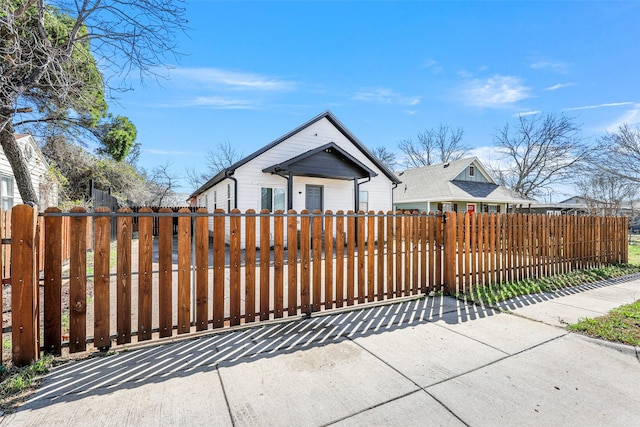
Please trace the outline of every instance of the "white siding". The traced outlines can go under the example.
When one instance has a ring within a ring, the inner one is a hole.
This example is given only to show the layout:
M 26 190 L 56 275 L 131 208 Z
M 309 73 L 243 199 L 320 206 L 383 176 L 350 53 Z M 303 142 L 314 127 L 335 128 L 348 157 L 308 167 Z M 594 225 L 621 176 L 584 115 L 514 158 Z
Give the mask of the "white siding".
M 282 162 L 320 146 L 333 142 L 378 174 L 371 181 L 361 185 L 361 190 L 369 191 L 369 208 L 375 211 L 381 210 L 386 211 L 392 209 L 392 183 L 381 171 L 336 128 L 325 118 L 323 118 L 237 169 L 234 175 L 239 180 L 238 203 L 238 208 L 243 211 L 250 208 L 256 209 L 259 198 L 259 188 L 263 186 L 280 186 L 286 188 L 286 180 L 278 175 L 263 174 L 262 170 L 275 164 Z M 326 185 L 324 210 L 330 209 L 334 211 L 354 209 L 353 181 L 298 177 L 294 177 L 294 187 L 293 208 L 298 212 L 304 208 L 304 184 Z
M 48 165 L 44 160 L 41 153 L 32 137 L 28 135 L 17 139 L 17 142 L 24 155 L 26 146 L 31 155 L 28 161 L 28 166 L 31 176 L 32 183 L 39 200 L 39 209 L 43 210 L 47 207 L 57 205 L 58 201 L 57 193 L 58 189 L 56 184 L 47 178 Z M 2 149 L 0 147 L 0 175 L 11 178 L 13 182 L 13 190 L 14 206 L 23 203 L 13 173 L 12 169 Z M 48 190 L 45 192 L 40 190 Z
M 323 118 L 236 169 L 233 177 L 237 182 L 237 207 L 243 213 L 250 208 L 259 213 L 261 205 L 261 188 L 266 187 L 287 189 L 287 179 L 277 175 L 262 172 L 262 170 L 275 164 L 283 162 L 318 147 L 332 142 L 378 174 L 370 180 L 360 185 L 360 190 L 368 192 L 370 210 L 387 212 L 392 209 L 392 190 L 393 182 L 328 120 Z M 342 211 L 355 210 L 354 181 L 294 176 L 293 181 L 293 209 L 300 213 L 305 207 L 305 185 L 323 185 L 323 210 Z M 207 209 L 213 211 L 213 192 L 217 191 L 218 207 L 227 210 L 226 206 L 221 206 L 221 195 L 226 196 L 227 185 L 231 184 L 232 198 L 235 183 L 228 178 L 198 196 L 198 206 L 202 205 L 206 195 Z M 228 242 L 228 221 L 226 227 L 226 239 Z M 259 230 L 256 230 L 256 237 L 259 244 Z M 289 206 L 287 200 L 284 206 Z

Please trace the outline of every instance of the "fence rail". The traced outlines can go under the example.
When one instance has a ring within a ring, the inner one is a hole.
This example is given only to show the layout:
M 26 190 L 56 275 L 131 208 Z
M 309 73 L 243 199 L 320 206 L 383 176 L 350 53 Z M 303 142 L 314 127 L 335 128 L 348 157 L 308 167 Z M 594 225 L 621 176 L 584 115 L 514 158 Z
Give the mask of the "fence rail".
M 233 212 L 181 209 L 177 212 L 141 208 L 135 213 L 126 207 L 113 214 L 106 207 L 89 214 L 78 208 L 67 214 L 50 207 L 31 229 L 29 220 L 34 214 L 30 207 L 13 208 L 13 228 L 21 233 L 20 243 L 12 238 L 12 254 L 29 257 L 33 251 L 24 239 L 31 234 L 33 242 L 42 242 L 44 302 L 43 321 L 39 324 L 39 293 L 32 290 L 39 277 L 26 262 L 12 264 L 12 291 L 13 307 L 12 334 L 14 363 L 21 364 L 37 358 L 41 342 L 28 340 L 24 330 L 42 331 L 42 349 L 58 355 L 66 344 L 71 352 L 85 351 L 88 343 L 103 349 L 135 341 L 139 342 L 208 330 L 424 294 L 442 288 L 448 293 L 491 283 L 552 274 L 579 268 L 626 261 L 626 218 L 547 217 L 535 215 L 377 212 L 275 212 Z M 69 263 L 63 272 L 63 241 L 69 241 Z M 112 245 L 108 239 L 111 223 L 116 222 L 117 240 Z M 137 239 L 133 233 L 133 224 L 137 222 Z

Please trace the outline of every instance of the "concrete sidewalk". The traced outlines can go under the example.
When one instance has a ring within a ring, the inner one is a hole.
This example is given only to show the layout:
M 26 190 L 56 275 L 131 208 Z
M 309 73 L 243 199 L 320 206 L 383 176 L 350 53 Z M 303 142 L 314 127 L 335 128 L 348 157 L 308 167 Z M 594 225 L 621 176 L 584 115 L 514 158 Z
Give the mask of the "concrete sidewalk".
M 161 425 L 270 426 L 373 425 L 519 425 L 637 425 L 640 418 L 640 349 L 610 344 L 568 333 L 563 326 L 584 317 L 596 317 L 615 307 L 640 299 L 640 275 L 573 288 L 556 294 L 544 294 L 514 299 L 500 305 L 510 313 L 468 305 L 447 297 L 429 298 L 241 330 L 66 364 L 51 371 L 36 394 L 16 412 L 1 419 L 0 425 L 32 426 Z

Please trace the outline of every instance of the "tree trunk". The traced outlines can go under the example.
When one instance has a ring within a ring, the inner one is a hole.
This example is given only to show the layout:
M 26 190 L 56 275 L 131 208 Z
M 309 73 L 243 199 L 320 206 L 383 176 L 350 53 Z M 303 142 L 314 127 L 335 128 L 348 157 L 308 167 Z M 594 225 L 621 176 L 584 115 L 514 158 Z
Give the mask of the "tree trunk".
M 0 130 L 0 144 L 12 168 L 15 179 L 22 201 L 26 204 L 30 202 L 34 204 L 38 203 L 37 195 L 34 189 L 27 163 L 17 142 L 14 137 L 12 125 L 9 123 Z

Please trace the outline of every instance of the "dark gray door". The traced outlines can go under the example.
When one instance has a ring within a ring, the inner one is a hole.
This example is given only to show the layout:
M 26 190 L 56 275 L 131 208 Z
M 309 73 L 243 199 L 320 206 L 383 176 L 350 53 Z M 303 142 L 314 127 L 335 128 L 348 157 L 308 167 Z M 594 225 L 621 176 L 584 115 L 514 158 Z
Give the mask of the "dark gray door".
M 306 185 L 306 195 L 305 208 L 311 212 L 316 209 L 322 211 L 323 207 L 323 187 L 316 185 Z

